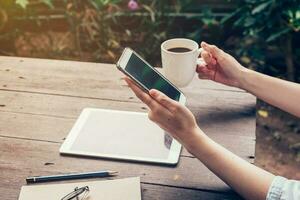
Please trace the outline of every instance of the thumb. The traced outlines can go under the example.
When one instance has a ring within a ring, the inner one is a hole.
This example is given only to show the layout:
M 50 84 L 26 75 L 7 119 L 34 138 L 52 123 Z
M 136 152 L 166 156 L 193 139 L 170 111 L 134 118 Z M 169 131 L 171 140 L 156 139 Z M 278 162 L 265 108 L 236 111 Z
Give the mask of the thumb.
M 205 42 L 201 42 L 201 47 L 205 50 L 209 52 L 214 58 L 218 59 L 221 55 L 223 52 L 223 51 L 214 45 L 211 45 Z
M 172 112 L 178 105 L 178 102 L 175 101 L 170 98 L 161 92 L 155 89 L 151 89 L 149 92 L 150 96 L 154 99 L 160 104 L 166 108 L 170 111 Z

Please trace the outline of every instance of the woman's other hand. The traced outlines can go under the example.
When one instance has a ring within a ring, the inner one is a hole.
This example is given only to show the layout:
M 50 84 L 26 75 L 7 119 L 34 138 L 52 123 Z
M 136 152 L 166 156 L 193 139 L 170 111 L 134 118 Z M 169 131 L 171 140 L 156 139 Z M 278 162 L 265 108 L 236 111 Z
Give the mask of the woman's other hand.
M 214 45 L 212 45 L 202 42 L 200 46 L 204 49 L 201 53 L 201 57 L 202 57 L 206 64 L 202 64 L 197 66 L 197 72 L 200 79 L 208 79 L 227 85 L 237 87 L 241 87 L 241 83 L 243 76 L 243 72 L 248 70 L 240 64 L 235 58 L 225 52 Z

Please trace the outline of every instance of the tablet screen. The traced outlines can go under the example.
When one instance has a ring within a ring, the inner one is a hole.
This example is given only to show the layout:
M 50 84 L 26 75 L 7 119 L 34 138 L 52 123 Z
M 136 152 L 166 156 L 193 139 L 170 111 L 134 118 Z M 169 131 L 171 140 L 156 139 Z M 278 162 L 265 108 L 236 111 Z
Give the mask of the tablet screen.
M 112 111 L 97 109 L 91 109 L 79 127 L 77 126 L 76 130 L 72 129 L 71 133 L 73 138 L 70 146 L 70 150 L 76 152 L 85 152 L 86 155 L 111 155 L 119 157 L 136 157 L 146 159 L 167 159 L 169 155 L 173 139 L 154 123 L 149 120 L 146 113 L 135 113 L 120 111 Z M 68 135 L 67 140 L 70 139 Z

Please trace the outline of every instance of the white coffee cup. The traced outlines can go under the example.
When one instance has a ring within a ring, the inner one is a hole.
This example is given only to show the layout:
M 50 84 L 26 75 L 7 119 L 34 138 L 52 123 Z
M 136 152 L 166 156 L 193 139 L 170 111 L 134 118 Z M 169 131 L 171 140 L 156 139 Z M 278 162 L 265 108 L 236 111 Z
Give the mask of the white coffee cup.
M 183 87 L 188 85 L 192 80 L 195 74 L 197 65 L 204 61 L 200 58 L 198 58 L 202 50 L 196 42 L 192 40 L 183 38 L 176 38 L 165 41 L 161 45 L 161 52 L 163 72 L 164 76 L 168 79 L 174 84 L 178 87 Z M 190 51 L 183 52 L 179 52 L 169 51 L 173 48 L 186 48 Z

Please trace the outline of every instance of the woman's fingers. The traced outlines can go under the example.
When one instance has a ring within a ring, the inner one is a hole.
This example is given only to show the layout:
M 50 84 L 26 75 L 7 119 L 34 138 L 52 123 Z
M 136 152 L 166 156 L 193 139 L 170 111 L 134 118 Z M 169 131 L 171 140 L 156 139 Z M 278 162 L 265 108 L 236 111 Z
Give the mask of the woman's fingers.
M 127 83 L 128 85 L 133 91 L 138 98 L 149 107 L 150 110 L 148 115 L 150 120 L 155 121 L 155 122 L 160 121 L 161 118 L 168 118 L 170 114 L 170 111 L 164 106 L 160 104 L 162 102 L 159 102 L 153 98 L 134 83 L 129 77 L 125 77 L 124 79 Z
M 150 97 L 149 94 L 146 93 L 138 86 L 128 77 L 125 77 L 124 79 L 128 85 L 139 99 L 148 106 L 151 110 L 155 108 L 157 103 L 158 102 L 154 102 L 156 101 Z
M 196 72 L 200 74 L 207 75 L 210 73 L 212 72 L 210 71 L 215 71 L 210 69 L 209 70 L 208 66 L 202 66 L 198 65 L 196 69 Z
M 169 111 L 174 110 L 174 109 L 177 105 L 177 102 L 171 99 L 161 92 L 157 90 L 153 89 L 150 90 L 148 95 L 146 92 L 145 92 L 134 83 L 129 77 L 125 77 L 124 79 L 127 83 L 128 85 L 133 91 L 138 98 L 143 102 L 152 110 L 156 110 L 159 105 L 157 104 L 159 104 L 169 110 Z
M 209 52 L 204 50 L 204 51 L 201 52 L 201 56 L 209 69 L 214 69 L 216 64 L 217 64 L 216 61 Z
M 198 74 L 198 78 L 200 79 L 209 80 L 212 79 L 208 76 L 200 74 Z
M 206 66 L 197 66 L 197 69 L 196 70 L 198 74 L 198 77 L 201 79 L 213 79 L 213 78 L 215 71 L 216 70 L 212 70 L 210 69 Z
M 153 99 L 154 99 L 163 106 L 171 112 L 172 112 L 177 109 L 178 105 L 179 106 L 178 102 L 175 101 L 170 98 L 161 92 L 157 90 L 153 89 L 152 88 L 149 92 L 149 93 Z
M 223 51 L 216 46 L 215 45 L 211 45 L 205 42 L 201 42 L 201 47 L 206 51 L 212 55 L 212 57 L 218 60 L 221 55 L 222 55 Z

